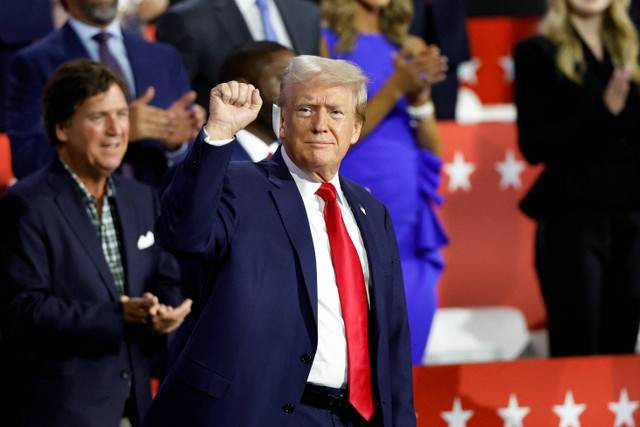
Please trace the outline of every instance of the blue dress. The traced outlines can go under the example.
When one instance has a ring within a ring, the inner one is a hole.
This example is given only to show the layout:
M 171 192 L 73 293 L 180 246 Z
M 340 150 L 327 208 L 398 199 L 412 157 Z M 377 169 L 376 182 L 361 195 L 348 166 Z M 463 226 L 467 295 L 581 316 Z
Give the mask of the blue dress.
M 437 304 L 436 287 L 444 266 L 440 250 L 447 242 L 447 236 L 434 211 L 434 204 L 442 204 L 442 198 L 437 192 L 442 164 L 441 159 L 429 151 L 420 147 L 406 111 L 408 100 L 402 97 L 384 119 L 364 138 L 359 141 L 348 153 L 341 165 L 341 174 L 361 184 L 386 205 L 390 213 L 397 237 L 404 279 L 411 335 L 413 364 L 420 364 Z M 394 71 L 393 55 L 400 48 L 381 34 L 358 34 L 353 51 L 336 53 L 334 48 L 339 38 L 332 30 L 325 28 L 322 32 L 331 57 L 351 61 L 360 67 L 369 78 L 368 95 L 370 100 L 379 91 Z

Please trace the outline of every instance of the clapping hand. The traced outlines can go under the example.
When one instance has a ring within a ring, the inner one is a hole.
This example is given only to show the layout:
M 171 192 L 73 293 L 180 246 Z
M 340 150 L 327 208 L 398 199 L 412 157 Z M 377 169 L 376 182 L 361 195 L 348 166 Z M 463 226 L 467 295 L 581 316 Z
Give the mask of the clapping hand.
M 210 95 L 210 114 L 205 129 L 211 140 L 224 140 L 233 138 L 236 133 L 255 120 L 259 112 L 262 105 L 262 100 L 258 90 L 252 85 L 235 81 L 219 84 L 212 89 Z
M 120 299 L 123 309 L 123 315 L 125 323 L 147 327 L 153 331 L 160 334 L 169 333 L 176 329 L 190 312 L 193 300 L 187 299 L 180 305 L 176 307 L 160 304 L 158 298 L 147 291 L 142 297 L 130 297 L 123 294 Z
M 624 108 L 630 88 L 630 82 L 632 70 L 626 67 L 621 69 L 615 69 L 608 83 L 603 96 L 603 101 L 605 105 L 612 114 L 617 115 L 621 113 Z

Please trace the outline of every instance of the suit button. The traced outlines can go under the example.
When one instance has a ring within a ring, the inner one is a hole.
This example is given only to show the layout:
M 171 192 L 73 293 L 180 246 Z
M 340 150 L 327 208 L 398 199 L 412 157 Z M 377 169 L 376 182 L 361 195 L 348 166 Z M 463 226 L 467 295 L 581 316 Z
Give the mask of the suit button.
M 290 404 L 285 404 L 282 408 L 283 412 L 289 414 L 293 413 L 295 408 L 294 405 Z
M 129 379 L 130 374 L 129 373 L 128 371 L 124 370 L 120 373 L 121 378 L 126 380 Z
M 308 354 L 304 354 L 300 357 L 300 361 L 304 364 L 310 364 L 312 361 L 312 357 Z

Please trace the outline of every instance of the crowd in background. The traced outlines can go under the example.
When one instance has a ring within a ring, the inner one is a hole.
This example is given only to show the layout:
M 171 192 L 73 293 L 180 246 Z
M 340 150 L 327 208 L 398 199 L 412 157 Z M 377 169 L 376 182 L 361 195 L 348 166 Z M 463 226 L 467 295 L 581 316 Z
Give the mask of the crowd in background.
M 135 179 L 161 192 L 171 181 L 176 165 L 183 160 L 205 121 L 211 87 L 233 79 L 258 87 L 264 103 L 256 121 L 236 135 L 233 160 L 259 162 L 278 151 L 278 102 L 281 74 L 294 55 L 317 55 L 355 62 L 369 78 L 366 120 L 360 140 L 346 155 L 340 173 L 364 186 L 388 207 L 399 245 L 410 322 L 413 363 L 420 364 L 437 304 L 437 284 L 444 267 L 441 250 L 449 241 L 435 209 L 443 201 L 438 192 L 442 145 L 436 119 L 454 119 L 458 87 L 457 66 L 470 58 L 465 22 L 465 3 L 460 0 L 157 0 L 97 2 L 92 0 L 37 0 L 4 4 L 0 13 L 0 132 L 8 135 L 15 178 L 32 186 L 51 165 L 74 165 L 56 147 L 62 121 L 47 122 L 47 104 L 42 102 L 50 77 L 66 62 L 85 57 L 111 67 L 129 106 L 128 148 L 110 174 Z M 538 222 L 535 263 L 547 311 L 552 356 L 634 352 L 640 318 L 640 208 L 640 147 L 637 115 L 640 104 L 639 40 L 633 23 L 640 18 L 638 2 L 625 0 L 554 0 L 543 22 L 540 34 L 517 45 L 515 55 L 519 143 L 523 156 L 531 163 L 542 163 L 546 168 L 521 205 L 524 212 Z M 43 332 L 37 325 L 24 328 L 15 322 L 33 322 L 50 308 L 41 296 L 62 291 L 45 282 L 59 264 L 49 266 L 50 275 L 33 263 L 60 262 L 44 248 L 36 249 L 22 242 L 2 245 L 4 290 L 0 294 L 0 350 L 25 344 L 13 335 Z M 153 261 L 166 256 L 172 270 L 166 280 L 181 288 L 181 295 L 154 302 L 155 295 L 139 303 L 158 310 L 193 299 L 195 308 L 172 339 L 177 350 L 188 339 L 203 291 L 203 266 L 161 253 Z M 106 294 L 81 296 L 71 288 L 57 297 L 83 306 L 79 313 L 93 310 L 87 305 L 114 297 Z M 30 369 L 53 369 L 38 359 L 37 350 L 27 346 L 9 356 Z M 111 261 L 108 240 L 94 245 L 108 263 L 100 267 L 112 274 L 137 260 Z M 155 197 L 142 192 L 147 212 L 145 223 L 158 214 Z M 24 214 L 6 206 L 1 216 L 8 223 Z M 129 354 L 129 367 L 151 374 L 145 358 L 143 367 Z M 22 257 L 19 275 L 10 261 L 18 247 Z M 123 235 L 127 219 L 116 219 L 113 233 Z M 134 281 L 120 286 L 121 298 L 133 293 Z M 144 339 L 123 337 L 128 346 L 144 345 Z M 135 425 L 143 407 L 128 412 Z M 141 277 L 142 285 L 134 290 L 141 299 L 147 288 Z M 75 253 L 63 245 L 49 250 Z M 43 258 L 32 257 L 26 252 L 40 250 Z M 34 281 L 30 268 L 38 271 L 38 286 Z M 64 365 L 58 354 L 47 358 Z M 170 351 L 164 363 L 178 357 Z M 29 232 L 15 239 L 34 238 Z

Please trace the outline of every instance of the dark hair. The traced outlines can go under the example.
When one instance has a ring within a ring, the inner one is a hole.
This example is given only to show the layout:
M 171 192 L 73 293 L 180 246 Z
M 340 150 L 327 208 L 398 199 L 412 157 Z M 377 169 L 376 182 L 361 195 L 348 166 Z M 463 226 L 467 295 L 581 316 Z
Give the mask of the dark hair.
M 89 98 L 107 91 L 113 84 L 117 84 L 122 90 L 128 100 L 128 90 L 124 81 L 105 65 L 88 59 L 80 59 L 65 63 L 57 68 L 46 84 L 42 98 L 43 114 L 45 129 L 51 145 L 56 146 L 59 142 L 56 135 L 56 126 L 68 123 L 79 106 Z
M 291 49 L 275 42 L 269 41 L 253 41 L 241 46 L 231 54 L 226 57 L 221 67 L 219 78 L 220 82 L 224 82 L 232 80 L 243 79 L 250 83 L 255 85 L 261 71 L 270 59 L 270 54 L 283 51 L 292 51 Z

